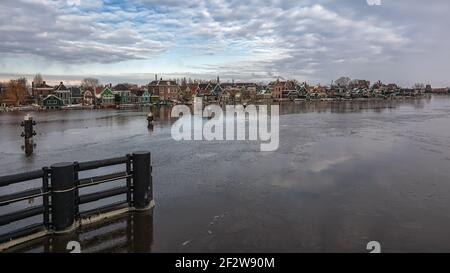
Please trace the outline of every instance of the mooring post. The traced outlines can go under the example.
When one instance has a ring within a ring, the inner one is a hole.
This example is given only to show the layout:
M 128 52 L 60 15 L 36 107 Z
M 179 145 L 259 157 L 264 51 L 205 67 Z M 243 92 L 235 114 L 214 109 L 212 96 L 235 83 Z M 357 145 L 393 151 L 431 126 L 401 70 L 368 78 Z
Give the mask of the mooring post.
M 22 127 L 24 127 L 24 132 L 22 132 L 21 137 L 24 137 L 24 149 L 27 156 L 31 155 L 33 152 L 33 148 L 34 146 L 32 138 L 36 135 L 36 133 L 33 129 L 33 126 L 37 124 L 29 114 L 24 117 L 24 121 L 21 124 Z
M 152 113 L 150 110 L 150 112 L 147 116 L 148 125 L 149 127 L 154 124 L 153 123 L 154 118 Z
M 62 232 L 69 231 L 73 228 L 76 213 L 75 202 L 75 167 L 73 163 L 60 163 L 51 166 L 52 206 L 51 214 L 52 216 L 52 223 L 56 232 Z
M 133 154 L 133 201 L 135 209 L 141 210 L 149 208 L 153 199 L 152 179 L 151 174 L 151 157 L 150 152 L 137 152 Z

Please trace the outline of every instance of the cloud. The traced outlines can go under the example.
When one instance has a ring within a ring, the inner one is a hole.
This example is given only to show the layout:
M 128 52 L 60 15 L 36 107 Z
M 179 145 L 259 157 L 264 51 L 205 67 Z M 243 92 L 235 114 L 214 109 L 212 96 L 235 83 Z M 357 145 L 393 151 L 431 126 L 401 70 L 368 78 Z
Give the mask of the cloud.
M 382 5 L 382 0 L 367 0 L 367 4 L 371 6 L 378 6 Z
M 208 74 L 217 73 L 252 78 L 283 76 L 306 80 L 327 82 L 342 75 L 353 77 L 411 82 L 418 77 L 428 77 L 437 82 L 444 78 L 443 69 L 448 70 L 447 31 L 449 6 L 447 1 L 437 0 L 431 5 L 419 0 L 384 0 L 380 6 L 368 6 L 382 1 L 318 0 L 246 0 L 193 0 L 189 1 L 173 0 L 88 1 L 84 0 L 1 0 L 0 8 L 0 56 L 22 59 L 39 57 L 44 62 L 53 64 L 63 70 L 65 65 L 85 67 L 92 64 L 104 64 L 96 72 L 100 70 L 107 72 L 113 67 L 119 69 L 118 63 L 123 63 L 134 73 L 169 71 L 174 73 L 189 72 Z M 423 73 L 419 67 L 422 63 L 433 64 L 437 71 Z
M 134 30 L 133 24 L 128 24 L 128 18 L 133 16 L 132 13 L 121 11 L 116 12 L 98 11 L 83 11 L 84 8 L 92 8 L 99 7 L 98 1 L 84 1 L 80 0 L 63 2 L 23 0 L 15 1 L 5 0 L 0 3 L 0 52 L 4 54 L 24 55 L 28 56 L 32 55 L 42 57 L 46 60 L 72 64 L 93 63 L 114 63 L 123 61 L 147 59 L 168 49 L 166 45 Z M 107 23 L 107 21 L 114 22 L 114 24 Z

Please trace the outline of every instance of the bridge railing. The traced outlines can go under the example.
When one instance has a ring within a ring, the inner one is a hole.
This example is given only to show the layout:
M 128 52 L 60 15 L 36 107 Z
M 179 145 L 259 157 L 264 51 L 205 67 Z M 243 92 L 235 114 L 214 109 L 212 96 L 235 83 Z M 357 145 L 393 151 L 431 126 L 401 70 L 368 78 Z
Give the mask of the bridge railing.
M 29 240 L 55 233 L 66 233 L 82 225 L 87 224 L 133 210 L 145 210 L 154 206 L 153 198 L 151 157 L 149 152 L 137 152 L 122 157 L 86 162 L 59 163 L 36 171 L 0 177 L 0 192 L 5 187 L 38 179 L 41 179 L 41 186 L 14 193 L 5 194 L 0 196 L 0 227 L 24 220 L 33 217 L 42 216 L 40 223 L 29 225 L 23 228 L 9 230 L 6 234 L 0 235 L 0 251 Z M 6 213 L 2 212 L 4 207 L 18 202 L 35 199 L 42 198 L 42 204 Z M 113 166 L 125 165 L 125 170 L 111 173 L 83 178 L 79 178 L 85 172 Z M 125 180 L 124 184 L 116 187 L 84 194 L 79 194 L 82 189 L 121 180 Z M 92 203 L 105 199 L 124 195 L 124 200 L 102 206 L 96 206 Z M 88 204 L 89 210 L 80 212 L 80 205 Z

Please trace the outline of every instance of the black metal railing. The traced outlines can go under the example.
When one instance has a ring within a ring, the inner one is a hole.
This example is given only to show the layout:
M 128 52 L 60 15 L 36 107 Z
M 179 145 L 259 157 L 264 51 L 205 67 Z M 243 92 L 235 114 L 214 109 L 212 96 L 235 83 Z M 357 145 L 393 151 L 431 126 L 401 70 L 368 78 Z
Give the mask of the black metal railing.
M 124 208 L 142 210 L 149 208 L 153 205 L 152 172 L 150 152 L 137 152 L 127 156 L 87 162 L 61 163 L 36 171 L 0 177 L 0 190 L 5 187 L 38 179 L 42 181 L 41 187 L 29 189 L 19 192 L 2 195 L 0 197 L 0 227 L 32 217 L 43 216 L 40 223 L 9 231 L 5 234 L 0 236 L 0 246 L 8 244 L 7 248 L 24 240 L 24 237 L 37 234 L 62 233 L 67 232 L 81 224 L 83 219 L 96 215 L 101 218 L 102 214 Z M 4 214 L 1 209 L 6 206 L 23 201 L 36 199 L 42 197 L 42 204 Z M 83 172 L 125 164 L 125 171 L 117 172 L 84 178 L 79 178 Z M 80 212 L 80 206 L 115 196 L 126 195 L 126 200 L 98 207 L 91 207 L 86 211 Z M 80 190 L 85 188 L 120 180 L 125 180 L 124 185 L 80 195 Z

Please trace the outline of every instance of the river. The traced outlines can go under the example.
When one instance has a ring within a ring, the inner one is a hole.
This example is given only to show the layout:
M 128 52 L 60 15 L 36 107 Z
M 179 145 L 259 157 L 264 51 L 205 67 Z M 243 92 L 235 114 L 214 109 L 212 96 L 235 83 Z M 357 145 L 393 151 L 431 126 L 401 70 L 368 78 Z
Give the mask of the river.
M 259 143 L 242 141 L 209 142 L 205 141 L 174 141 L 170 135 L 171 123 L 169 108 L 154 109 L 155 123 L 153 130 L 148 130 L 146 118 L 149 109 L 135 110 L 123 110 L 47 111 L 30 113 L 37 122 L 34 155 L 27 157 L 21 149 L 20 126 L 24 113 L 0 113 L 0 176 L 36 169 L 59 162 L 86 161 L 121 156 L 138 150 L 150 150 L 152 154 L 155 207 L 152 215 L 126 215 L 117 220 L 76 232 L 68 237 L 78 239 L 87 252 L 105 251 L 120 252 L 136 251 L 155 252 L 368 252 L 365 247 L 369 241 L 379 241 L 383 252 L 450 252 L 450 96 L 431 96 L 423 99 L 402 99 L 393 101 L 288 103 L 281 106 L 279 150 L 261 153 Z M 44 238 L 13 250 L 35 252 L 50 251 L 48 246 L 50 238 Z M 54 240 L 67 240 L 65 236 Z

